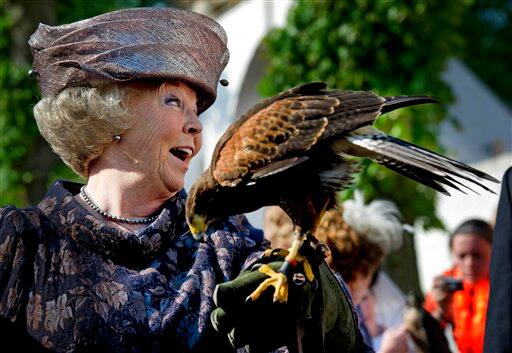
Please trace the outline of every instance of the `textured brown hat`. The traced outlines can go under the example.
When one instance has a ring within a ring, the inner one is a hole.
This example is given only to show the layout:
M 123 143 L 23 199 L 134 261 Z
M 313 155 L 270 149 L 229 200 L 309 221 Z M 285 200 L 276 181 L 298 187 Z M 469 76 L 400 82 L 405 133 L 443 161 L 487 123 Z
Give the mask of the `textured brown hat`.
M 83 86 L 98 87 L 103 85 L 142 79 L 154 79 L 159 80 L 172 79 L 181 80 L 190 84 L 196 89 L 198 96 L 198 112 L 204 112 L 215 100 L 218 81 L 221 73 L 228 61 L 227 37 L 222 27 L 215 21 L 205 16 L 189 11 L 170 8 L 137 8 L 111 12 L 88 19 L 61 26 L 40 25 L 29 41 L 33 56 L 33 74 L 37 79 L 43 96 L 54 95 L 66 88 Z

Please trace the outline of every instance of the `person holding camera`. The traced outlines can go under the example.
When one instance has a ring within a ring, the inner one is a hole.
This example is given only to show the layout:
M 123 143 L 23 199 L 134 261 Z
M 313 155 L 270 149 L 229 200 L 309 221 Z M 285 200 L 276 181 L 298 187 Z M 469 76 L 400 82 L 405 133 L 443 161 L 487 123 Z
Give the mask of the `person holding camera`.
M 442 325 L 450 324 L 453 329 L 453 336 L 460 353 L 476 353 L 483 352 L 483 343 L 485 327 L 485 322 L 489 292 L 489 270 L 493 229 L 487 222 L 477 219 L 471 219 L 460 224 L 450 236 L 449 244 L 453 260 L 453 267 L 434 279 L 432 290 L 427 294 L 424 306 Z

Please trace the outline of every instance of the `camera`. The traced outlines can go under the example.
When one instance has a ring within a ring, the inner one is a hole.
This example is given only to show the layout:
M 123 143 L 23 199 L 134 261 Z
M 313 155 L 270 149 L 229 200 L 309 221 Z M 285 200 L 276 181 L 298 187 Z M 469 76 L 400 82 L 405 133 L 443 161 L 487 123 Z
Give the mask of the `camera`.
M 445 277 L 441 280 L 443 281 L 443 285 L 446 287 L 447 291 L 451 293 L 454 292 L 458 291 L 463 290 L 463 284 L 462 280 L 450 277 Z

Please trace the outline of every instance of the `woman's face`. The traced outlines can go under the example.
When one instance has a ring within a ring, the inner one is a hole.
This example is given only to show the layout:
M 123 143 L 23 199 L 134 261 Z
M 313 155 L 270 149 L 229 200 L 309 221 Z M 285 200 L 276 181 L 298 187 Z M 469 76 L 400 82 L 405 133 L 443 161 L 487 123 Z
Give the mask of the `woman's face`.
M 164 83 L 156 88 L 150 88 L 145 84 L 139 82 L 132 85 L 137 90 L 130 100 L 128 106 L 136 121 L 133 127 L 124 133 L 119 147 L 125 161 L 134 164 L 129 167 L 135 172 L 142 173 L 147 181 L 154 183 L 154 187 L 165 187 L 169 192 L 174 193 L 182 189 L 184 184 L 184 177 L 190 161 L 200 150 L 202 125 L 197 115 L 196 94 L 187 84 L 177 81 Z
M 485 278 L 489 276 L 489 269 L 491 253 L 491 244 L 477 235 L 473 234 L 458 234 L 454 236 L 452 243 L 451 250 L 454 263 L 461 271 L 463 275 L 463 279 L 472 282 Z
M 354 305 L 357 305 L 361 303 L 363 299 L 367 294 L 371 284 L 371 282 L 374 272 L 373 270 L 370 270 L 366 276 L 360 272 L 356 273 L 355 279 L 352 282 L 348 283 L 351 294 L 353 299 Z

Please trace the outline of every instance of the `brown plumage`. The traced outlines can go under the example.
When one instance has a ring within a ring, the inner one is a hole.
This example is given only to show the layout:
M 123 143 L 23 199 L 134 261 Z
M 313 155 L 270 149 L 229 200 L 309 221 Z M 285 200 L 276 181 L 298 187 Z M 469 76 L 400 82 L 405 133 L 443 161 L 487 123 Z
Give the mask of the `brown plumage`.
M 456 177 L 486 188 L 480 179 L 497 180 L 473 168 L 382 133 L 371 126 L 379 115 L 406 106 L 436 102 L 434 98 L 426 96 L 381 97 L 371 92 L 328 90 L 324 83 L 310 83 L 281 93 L 260 102 L 232 124 L 218 142 L 213 155 L 211 165 L 199 178 L 191 188 L 187 202 L 186 218 L 194 235 L 203 233 L 211 222 L 229 215 L 253 211 L 266 205 L 279 205 L 286 211 L 295 224 L 300 244 L 296 242 L 289 260 L 293 264 L 304 239 L 315 230 L 324 212 L 334 206 L 336 193 L 350 183 L 353 173 L 357 171 L 357 164 L 346 156 L 367 157 L 397 172 L 446 194 L 443 184 L 459 189 L 457 185 L 463 185 Z

